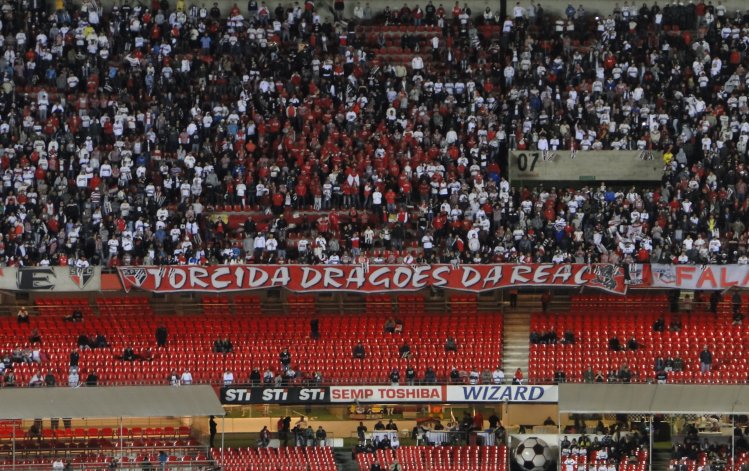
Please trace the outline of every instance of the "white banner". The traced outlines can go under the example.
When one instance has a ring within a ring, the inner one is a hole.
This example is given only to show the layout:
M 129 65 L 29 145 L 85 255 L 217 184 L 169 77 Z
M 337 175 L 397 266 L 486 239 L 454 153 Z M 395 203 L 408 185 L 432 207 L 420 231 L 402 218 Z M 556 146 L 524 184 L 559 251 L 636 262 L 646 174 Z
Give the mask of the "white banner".
M 658 288 L 675 288 L 689 290 L 726 290 L 732 288 L 749 288 L 749 265 L 683 265 L 651 264 L 651 286 Z
M 592 151 L 578 151 L 573 154 L 570 150 L 548 151 L 530 151 L 512 150 L 509 156 L 510 181 L 608 181 L 659 181 L 663 174 L 662 151 Z
M 80 268 L 55 266 L 57 267 L 10 267 L 0 268 L 0 291 L 52 292 L 85 292 L 101 290 L 101 272 L 100 267 L 94 267 Z
M 452 403 L 460 402 L 481 403 L 507 402 L 516 403 L 554 403 L 558 402 L 558 387 L 553 385 L 549 386 L 525 385 L 462 385 L 452 386 L 447 386 L 445 402 Z
M 330 386 L 330 402 L 337 403 L 408 403 L 417 402 L 440 403 L 444 402 L 444 386 Z

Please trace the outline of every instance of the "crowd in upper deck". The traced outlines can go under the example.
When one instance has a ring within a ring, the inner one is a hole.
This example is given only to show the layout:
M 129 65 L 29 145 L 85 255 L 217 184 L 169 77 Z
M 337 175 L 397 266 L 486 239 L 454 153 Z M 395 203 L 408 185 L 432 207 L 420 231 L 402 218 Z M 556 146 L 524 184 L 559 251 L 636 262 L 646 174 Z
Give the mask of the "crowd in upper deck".
M 712 4 L 617 5 L 613 12 L 590 13 L 570 5 L 561 16 L 550 15 L 535 3 L 511 5 L 504 20 L 497 11 L 470 11 L 469 6 L 409 5 L 373 13 L 368 3 L 322 11 L 313 3 L 236 5 L 229 10 L 183 2 L 120 3 L 109 12 L 94 3 L 51 5 L 39 0 L 2 2 L 0 122 L 0 265 L 106 265 L 205 263 L 292 263 L 475 262 L 586 262 L 747 263 L 747 172 L 745 162 L 749 132 L 746 49 L 749 42 L 749 16 Z M 663 181 L 635 188 L 602 183 L 587 187 L 514 187 L 507 181 L 506 152 L 510 149 L 536 149 L 553 158 L 566 159 L 586 150 L 663 151 Z M 238 228 L 215 214 L 225 206 L 249 216 Z M 394 46 L 412 59 L 403 63 L 387 52 Z M 409 25 L 404 32 L 368 26 Z

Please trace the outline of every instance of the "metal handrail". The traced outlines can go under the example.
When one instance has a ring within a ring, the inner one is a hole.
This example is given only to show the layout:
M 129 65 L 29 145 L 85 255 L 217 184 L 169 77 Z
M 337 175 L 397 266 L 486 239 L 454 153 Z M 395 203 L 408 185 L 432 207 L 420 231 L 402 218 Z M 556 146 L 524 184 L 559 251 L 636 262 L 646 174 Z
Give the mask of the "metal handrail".
M 188 462 L 174 461 L 167 462 L 167 465 L 170 470 L 175 469 L 194 470 L 203 469 L 207 466 L 215 466 L 215 460 L 193 461 Z M 77 470 L 102 470 L 109 469 L 109 462 L 90 462 L 88 463 L 71 463 L 72 469 Z M 34 464 L 32 463 L 25 464 L 18 463 L 16 464 L 0 464 L 0 470 L 27 471 L 37 471 L 41 468 L 39 463 Z M 132 469 L 133 468 L 141 469 L 146 462 L 132 461 L 125 463 L 120 463 L 120 468 Z M 161 469 L 159 462 L 150 462 L 153 470 Z M 45 469 L 50 469 L 52 462 L 44 463 Z

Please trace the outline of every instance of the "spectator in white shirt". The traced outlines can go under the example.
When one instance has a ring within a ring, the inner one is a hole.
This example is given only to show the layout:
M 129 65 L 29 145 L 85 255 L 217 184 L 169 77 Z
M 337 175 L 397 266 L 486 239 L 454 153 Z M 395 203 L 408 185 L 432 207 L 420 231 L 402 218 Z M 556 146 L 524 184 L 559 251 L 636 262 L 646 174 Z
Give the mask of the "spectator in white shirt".
M 193 381 L 193 379 L 192 375 L 188 369 L 185 369 L 185 370 L 182 374 L 180 379 L 182 384 L 187 385 L 191 385 Z
M 223 374 L 223 384 L 226 386 L 230 385 L 234 383 L 234 376 L 233 374 L 230 370 L 226 370 Z
M 505 375 L 502 369 L 498 367 L 492 373 L 492 380 L 494 384 L 503 384 L 505 380 Z

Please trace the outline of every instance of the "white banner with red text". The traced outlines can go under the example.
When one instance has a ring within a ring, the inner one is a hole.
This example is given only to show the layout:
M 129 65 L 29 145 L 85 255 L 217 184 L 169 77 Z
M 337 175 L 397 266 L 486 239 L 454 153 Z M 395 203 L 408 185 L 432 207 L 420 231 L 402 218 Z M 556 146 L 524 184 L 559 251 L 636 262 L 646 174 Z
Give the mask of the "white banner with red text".
M 446 386 L 434 385 L 436 386 L 331 386 L 329 390 L 330 403 L 411 403 L 413 402 L 420 403 L 426 402 L 431 403 L 439 403 L 444 402 Z
M 124 290 L 129 291 L 134 288 L 146 291 L 163 293 L 182 291 L 221 292 L 276 288 L 284 288 L 297 292 L 348 291 L 371 293 L 391 291 L 414 291 L 431 287 L 476 292 L 512 287 L 562 287 L 572 288 L 589 287 L 619 294 L 626 294 L 625 271 L 622 267 L 611 264 L 512 264 L 462 265 L 438 264 L 432 265 L 237 265 L 202 266 L 127 267 L 119 267 L 118 271 Z
M 394 385 L 392 386 L 330 386 L 328 396 L 331 403 L 482 403 L 498 403 L 502 402 L 521 403 L 556 403 L 558 399 L 558 386 L 524 385 L 446 385 L 422 386 Z
M 650 264 L 650 286 L 656 288 L 672 288 L 690 290 L 726 290 L 732 288 L 749 288 L 749 265 L 730 264 L 726 265 L 684 265 Z

